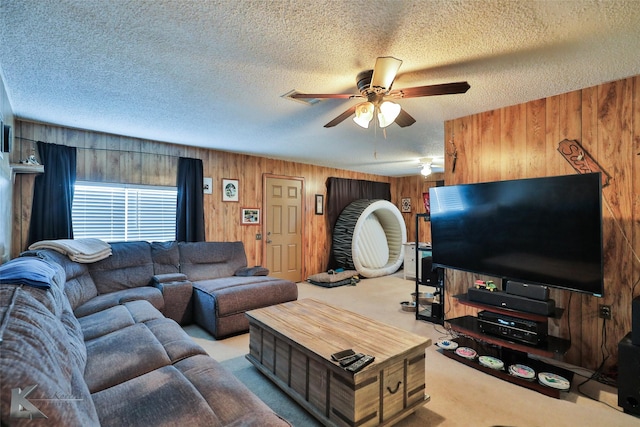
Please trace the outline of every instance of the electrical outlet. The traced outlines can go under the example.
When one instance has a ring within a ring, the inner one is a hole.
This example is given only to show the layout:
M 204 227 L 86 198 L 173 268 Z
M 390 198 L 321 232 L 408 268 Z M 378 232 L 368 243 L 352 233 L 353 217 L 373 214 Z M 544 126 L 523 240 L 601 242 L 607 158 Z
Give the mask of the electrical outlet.
M 612 316 L 611 315 L 611 307 L 610 305 L 606 305 L 600 304 L 598 308 L 599 317 L 608 320 L 610 320 Z

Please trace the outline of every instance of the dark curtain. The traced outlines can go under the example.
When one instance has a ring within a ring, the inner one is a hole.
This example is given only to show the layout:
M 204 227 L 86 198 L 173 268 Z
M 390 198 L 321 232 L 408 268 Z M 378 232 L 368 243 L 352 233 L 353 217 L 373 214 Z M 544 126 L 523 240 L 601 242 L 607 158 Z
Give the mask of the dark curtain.
M 176 233 L 176 237 L 177 241 L 186 242 L 192 242 L 205 241 L 204 213 L 203 202 L 203 164 L 201 159 L 186 158 L 180 157 L 178 161 L 177 188 Z
M 352 202 L 359 199 L 379 199 L 391 201 L 390 183 L 387 183 L 331 177 L 327 179 L 327 195 L 326 208 L 327 222 L 332 233 L 336 222 L 342 210 Z M 337 267 L 333 254 L 333 248 L 331 251 L 329 261 L 328 269 L 332 269 Z
M 37 176 L 35 180 L 32 208 L 28 240 L 30 244 L 43 240 L 64 239 L 73 239 L 72 214 L 72 208 L 74 189 L 76 178 L 76 148 L 37 141 L 37 147 L 41 161 L 45 168 L 44 173 Z

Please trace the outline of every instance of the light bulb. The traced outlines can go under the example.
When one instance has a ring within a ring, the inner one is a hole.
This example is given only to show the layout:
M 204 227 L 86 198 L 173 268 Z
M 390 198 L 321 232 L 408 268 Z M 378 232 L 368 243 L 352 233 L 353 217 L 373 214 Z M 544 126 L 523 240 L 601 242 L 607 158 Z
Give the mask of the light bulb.
M 355 116 L 353 119 L 355 123 L 364 128 L 368 128 L 369 122 L 372 120 L 374 111 L 374 105 L 370 102 L 364 102 L 356 105 Z
M 385 101 L 380 104 L 379 108 L 378 119 L 379 125 L 383 128 L 388 126 L 393 123 L 399 114 L 401 110 L 401 106 L 398 104 L 389 101 Z

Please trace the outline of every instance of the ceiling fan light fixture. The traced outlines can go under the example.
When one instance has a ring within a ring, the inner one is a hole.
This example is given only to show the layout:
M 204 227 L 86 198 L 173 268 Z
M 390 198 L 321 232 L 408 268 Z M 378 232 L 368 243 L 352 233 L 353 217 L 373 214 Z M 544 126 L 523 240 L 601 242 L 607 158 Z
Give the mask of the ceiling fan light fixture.
M 388 126 L 394 122 L 398 116 L 401 110 L 401 106 L 400 105 L 390 101 L 385 101 L 380 104 L 378 111 L 378 120 L 380 127 L 384 128 Z
M 355 123 L 362 127 L 366 129 L 373 118 L 374 111 L 374 107 L 373 103 L 369 102 L 364 102 L 356 105 L 355 116 L 353 119 Z

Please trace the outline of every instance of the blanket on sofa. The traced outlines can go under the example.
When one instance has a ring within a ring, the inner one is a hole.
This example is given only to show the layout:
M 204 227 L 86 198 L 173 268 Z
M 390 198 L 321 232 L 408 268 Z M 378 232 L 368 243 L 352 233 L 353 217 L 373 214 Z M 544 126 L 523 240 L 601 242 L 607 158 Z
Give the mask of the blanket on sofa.
M 73 261 L 80 263 L 93 263 L 109 257 L 112 253 L 110 245 L 102 240 L 93 238 L 85 238 L 83 239 L 69 239 L 47 240 L 34 243 L 28 247 L 30 250 L 45 249 L 51 249 L 68 256 Z

